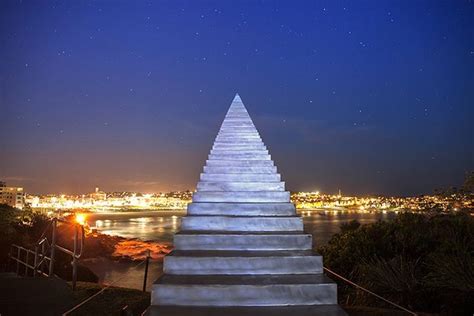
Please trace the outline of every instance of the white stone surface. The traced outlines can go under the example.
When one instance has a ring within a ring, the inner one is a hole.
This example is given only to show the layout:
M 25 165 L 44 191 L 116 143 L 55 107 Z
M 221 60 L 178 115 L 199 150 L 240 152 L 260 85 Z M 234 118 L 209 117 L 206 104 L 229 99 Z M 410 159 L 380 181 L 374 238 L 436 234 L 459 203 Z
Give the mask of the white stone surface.
M 193 202 L 242 202 L 265 203 L 288 202 L 290 201 L 290 193 L 286 191 L 282 192 L 274 191 L 229 191 L 225 192 L 221 191 L 199 191 L 194 193 L 192 198 Z
M 294 205 L 290 203 L 213 203 L 190 203 L 187 208 L 188 216 L 198 215 L 231 216 L 296 216 L 296 211 Z
M 298 234 L 291 234 L 287 232 L 264 234 L 250 232 L 246 233 L 233 232 L 211 233 L 207 232 L 197 233 L 188 233 L 184 231 L 175 235 L 174 242 L 175 249 L 180 250 L 279 250 L 310 250 L 312 247 L 312 239 L 311 235 L 302 233 Z
M 319 274 L 323 272 L 322 263 L 322 257 L 302 254 L 293 254 L 285 252 L 281 254 L 275 252 L 265 253 L 259 252 L 242 255 L 241 251 L 227 253 L 223 255 L 207 252 L 197 255 L 193 252 L 187 253 L 167 255 L 164 259 L 164 273 L 170 274 L 187 275 L 244 275 L 248 274 L 255 275 L 303 274 Z
M 198 230 L 207 231 L 229 231 L 264 232 L 303 231 L 303 222 L 301 217 L 294 216 L 290 217 L 252 217 L 246 216 L 242 217 L 234 216 L 214 216 L 188 216 L 183 218 L 181 224 L 181 229 L 184 231 L 194 231 Z
M 284 182 L 230 182 L 228 181 L 224 182 L 216 181 L 212 182 L 206 181 L 200 181 L 197 185 L 197 190 L 202 192 L 205 191 L 220 191 L 224 192 L 237 191 L 284 191 Z

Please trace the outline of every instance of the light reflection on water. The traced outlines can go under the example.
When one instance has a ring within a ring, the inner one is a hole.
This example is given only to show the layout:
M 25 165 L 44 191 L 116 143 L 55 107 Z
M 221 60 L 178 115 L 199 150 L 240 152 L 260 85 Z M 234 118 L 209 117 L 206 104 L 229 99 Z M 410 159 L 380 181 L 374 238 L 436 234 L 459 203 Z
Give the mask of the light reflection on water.
M 165 211 L 144 211 L 112 213 L 97 213 L 88 215 L 88 221 L 89 225 L 97 228 L 97 230 L 105 234 L 114 235 L 130 238 L 137 238 L 148 241 L 173 242 L 173 236 L 179 229 L 181 221 L 181 217 L 186 215 L 186 210 L 167 210 Z M 305 210 L 297 212 L 302 216 L 306 232 L 313 234 L 314 242 L 318 245 L 325 243 L 330 239 L 332 235 L 339 232 L 341 224 L 349 222 L 354 219 L 359 221 L 362 224 L 372 223 L 378 220 L 386 220 L 394 217 L 395 213 L 352 213 L 336 212 L 325 210 Z
M 367 224 L 375 222 L 378 220 L 389 220 L 394 218 L 396 214 L 391 212 L 385 213 L 365 213 L 343 212 L 336 212 L 325 210 L 307 210 L 298 212 L 303 218 L 304 227 L 306 232 L 312 234 L 315 246 L 319 246 L 328 242 L 332 236 L 340 231 L 340 226 L 353 220 L 356 220 L 362 224 Z
M 171 211 L 144 211 L 112 213 L 96 213 L 88 215 L 88 223 L 91 227 L 95 227 L 100 232 L 105 234 L 119 236 L 127 238 L 138 238 L 142 240 L 149 241 L 172 242 L 173 236 L 179 229 L 181 217 L 187 214 L 185 210 Z

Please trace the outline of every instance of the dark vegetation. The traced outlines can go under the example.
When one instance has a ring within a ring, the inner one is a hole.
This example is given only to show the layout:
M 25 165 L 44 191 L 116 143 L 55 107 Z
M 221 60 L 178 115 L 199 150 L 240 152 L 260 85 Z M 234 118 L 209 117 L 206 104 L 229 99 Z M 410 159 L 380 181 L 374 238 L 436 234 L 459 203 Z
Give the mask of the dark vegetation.
M 317 250 L 324 256 L 325 266 L 345 277 L 394 302 L 415 311 L 453 315 L 471 315 L 474 311 L 474 218 L 467 213 L 445 214 L 438 212 L 430 212 L 422 214 L 402 213 L 395 220 L 386 222 L 382 221 L 373 224 L 361 225 L 356 221 L 343 225 L 340 233 L 335 235 L 327 245 L 321 247 Z M 386 303 L 382 303 L 377 299 L 342 282 L 338 282 L 340 303 L 346 305 L 387 307 Z
M 46 235 L 51 241 L 51 227 L 48 228 L 50 221 L 46 215 L 29 209 L 20 210 L 0 203 L 0 271 L 5 271 L 12 270 L 13 266 L 12 262 L 8 258 L 12 244 L 16 244 L 32 250 L 34 250 L 37 243 L 46 230 Z M 55 274 L 66 280 L 70 280 L 72 276 L 71 256 L 57 250 L 56 255 Z M 73 239 L 72 227 L 65 225 L 58 226 L 58 244 L 66 247 L 72 250 L 72 237 Z M 98 278 L 94 273 L 84 266 L 78 265 L 78 280 L 92 282 L 97 282 Z M 102 253 L 113 252 L 114 246 L 105 244 L 101 247 L 89 248 Z
M 436 189 L 434 193 L 437 195 L 444 196 L 450 196 L 454 194 L 463 195 L 470 195 L 474 194 L 474 171 L 473 171 L 465 173 L 465 178 L 463 184 L 459 187 L 454 186 L 444 189 Z

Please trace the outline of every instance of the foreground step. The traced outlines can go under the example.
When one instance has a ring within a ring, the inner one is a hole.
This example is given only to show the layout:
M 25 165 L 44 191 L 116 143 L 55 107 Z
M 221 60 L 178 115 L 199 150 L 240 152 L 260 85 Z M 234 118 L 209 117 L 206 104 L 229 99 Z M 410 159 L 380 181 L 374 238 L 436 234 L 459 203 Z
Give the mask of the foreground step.
M 237 154 L 241 153 L 256 154 L 262 154 L 269 155 L 268 151 L 265 147 L 257 148 L 241 148 L 241 146 L 237 146 L 235 147 L 228 147 L 224 148 L 222 147 L 216 148 L 215 146 L 212 150 L 211 148 L 210 154 L 214 155 L 219 154 Z
M 216 135 L 221 136 L 260 136 L 260 134 L 256 131 L 242 131 L 238 132 L 233 130 L 228 130 L 230 131 L 221 131 Z
M 212 149 L 210 153 L 213 155 L 240 155 L 244 154 L 249 155 L 269 155 L 268 150 L 264 149 L 253 149 L 241 150 L 231 149 L 233 150 L 227 149 Z
M 237 231 L 260 232 L 266 232 L 277 231 L 281 232 L 286 231 L 303 231 L 303 221 L 301 217 L 294 216 L 290 217 L 264 217 L 260 216 L 256 217 L 244 216 L 246 217 L 228 216 L 186 216 L 182 218 L 181 225 L 182 230 L 196 231 L 200 230 L 207 231 Z
M 262 141 L 261 137 L 257 133 L 253 134 L 249 133 L 244 134 L 244 133 L 237 134 L 233 133 L 223 134 L 225 133 L 220 133 L 216 136 L 215 140 L 218 141 L 223 140 L 221 141 L 234 140 L 257 140 Z
M 214 191 L 198 191 L 193 194 L 192 201 L 195 202 L 252 202 L 262 203 L 269 202 L 269 203 L 276 202 L 290 202 L 290 193 L 286 191 L 281 192 L 277 191 L 234 191 L 230 192 Z
M 174 246 L 176 250 L 267 250 L 308 250 L 312 249 L 312 236 L 309 234 L 285 232 L 267 232 L 263 233 L 253 232 L 241 232 L 189 231 L 181 231 L 174 236 Z
M 342 308 L 337 305 L 315 305 L 313 306 L 289 306 L 267 307 L 254 306 L 250 307 L 239 307 L 235 306 L 229 307 L 214 307 L 208 306 L 204 307 L 192 306 L 150 306 L 146 311 L 144 316 L 183 316 L 187 315 L 198 316 L 279 316 L 347 316 L 347 314 Z
M 195 202 L 188 204 L 187 211 L 188 215 L 216 215 L 239 216 L 292 216 L 296 214 L 295 206 L 291 203 L 218 203 L 198 203 Z
M 219 136 L 214 140 L 217 142 L 233 142 L 238 143 L 236 142 L 242 143 L 246 143 L 250 141 L 253 142 L 260 142 L 262 141 L 260 137 L 252 136 L 237 136 L 233 137 L 227 136 Z
M 270 174 L 278 172 L 276 166 L 270 167 L 220 167 L 208 166 L 204 166 L 203 169 L 204 173 L 228 174 L 240 174 L 244 173 L 265 174 Z
M 216 154 L 223 153 L 222 151 L 227 151 L 230 153 L 243 152 L 268 154 L 268 150 L 266 146 L 260 145 L 251 146 L 243 145 L 228 145 L 224 146 L 212 146 L 211 152 L 209 153 L 213 154 L 216 153 Z
M 272 306 L 337 304 L 337 286 L 333 281 L 321 274 L 287 275 L 261 275 L 225 276 L 213 275 L 193 276 L 169 275 L 165 274 L 154 283 L 151 301 L 151 305 L 215 306 Z
M 221 130 L 225 130 L 235 128 L 237 127 L 250 129 L 251 128 L 255 129 L 255 127 L 253 123 L 251 122 L 229 122 L 221 125 Z
M 260 138 L 260 140 L 256 139 L 248 140 L 246 139 L 242 142 L 243 139 L 238 139 L 241 141 L 224 141 L 216 140 L 213 144 L 213 146 L 224 146 L 222 147 L 231 146 L 235 146 L 237 145 L 249 147 L 256 146 L 266 146 Z
M 197 190 L 202 192 L 207 191 L 262 191 L 285 191 L 285 182 L 227 182 L 216 182 L 200 181 L 197 185 Z
M 224 181 L 239 182 L 277 182 L 281 181 L 281 175 L 276 173 L 263 174 L 247 173 L 221 173 L 223 174 L 215 173 L 200 173 L 200 181 L 211 181 L 220 182 Z M 214 167 L 213 165 L 208 167 Z M 256 168 L 255 166 L 251 168 Z M 224 166 L 220 166 L 221 168 Z
M 236 146 L 249 147 L 266 147 L 266 145 L 262 142 L 264 141 L 258 141 L 246 142 L 248 141 L 242 142 L 223 142 L 217 141 L 219 142 L 214 142 L 213 147 L 232 147 Z
M 268 154 L 261 152 L 263 153 L 244 153 L 238 152 L 234 154 L 225 154 L 219 153 L 213 154 L 209 154 L 208 157 L 209 160 L 226 160 L 226 161 L 230 160 L 243 161 L 262 160 L 266 160 L 271 161 L 271 156 Z
M 267 149 L 265 145 L 251 145 L 239 144 L 235 144 L 229 145 L 231 144 L 228 144 L 224 145 L 217 145 L 213 146 L 211 150 L 216 151 L 226 150 L 232 152 L 242 152 L 263 151 L 268 154 L 268 153 Z M 215 152 L 210 152 L 213 153 Z
M 207 166 L 214 166 L 221 167 L 225 166 L 242 167 L 273 167 L 275 163 L 271 160 L 253 160 L 249 161 L 241 160 L 207 160 L 206 163 Z
M 317 274 L 323 272 L 321 256 L 312 255 L 311 251 L 207 251 L 179 251 L 175 250 L 164 258 L 163 269 L 164 273 L 169 274 L 194 275 L 205 275 L 209 274 L 220 275 L 236 275 L 279 274 Z
M 257 153 L 238 152 L 234 153 L 218 153 L 214 154 L 214 153 L 208 155 L 209 160 L 271 160 L 271 156 L 268 154 L 263 152 Z

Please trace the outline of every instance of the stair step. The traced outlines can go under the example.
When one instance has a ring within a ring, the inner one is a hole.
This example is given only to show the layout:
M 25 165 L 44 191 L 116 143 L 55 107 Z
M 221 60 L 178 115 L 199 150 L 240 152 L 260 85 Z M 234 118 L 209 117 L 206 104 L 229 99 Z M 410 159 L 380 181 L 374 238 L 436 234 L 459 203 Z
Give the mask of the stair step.
M 262 143 L 263 145 L 262 139 L 259 137 L 241 136 L 237 137 L 217 136 L 215 140 L 215 142 L 222 143 L 238 143 L 242 144 L 249 143 Z
M 312 236 L 309 234 L 285 232 L 262 233 L 254 232 L 227 232 L 181 231 L 175 235 L 174 240 L 175 249 L 180 250 L 307 250 L 312 249 Z
M 226 144 L 228 145 L 217 145 L 213 146 L 211 150 L 221 151 L 229 151 L 233 152 L 240 151 L 250 151 L 248 152 L 257 151 L 266 151 L 265 153 L 269 154 L 265 145 L 230 145 Z
M 232 155 L 230 156 L 237 155 L 269 155 L 268 150 L 264 149 L 233 149 L 235 150 L 229 149 L 211 149 L 210 155 L 211 154 L 214 156 L 221 156 Z
M 184 315 L 203 316 L 220 316 L 224 315 L 229 316 L 303 316 L 347 316 L 347 314 L 339 305 L 321 305 L 299 306 L 269 306 L 271 307 L 253 306 L 245 307 L 239 306 L 223 307 L 201 306 L 155 306 L 151 305 L 146 311 L 144 316 L 180 316 Z
M 154 283 L 151 301 L 152 305 L 214 306 L 279 306 L 298 305 L 337 304 L 337 286 L 333 281 L 321 274 L 289 275 L 254 275 L 236 276 L 202 275 L 185 276 L 165 274 Z
M 231 131 L 238 132 L 257 132 L 258 134 L 258 131 L 255 126 L 235 126 L 231 127 L 227 126 L 221 126 L 221 128 L 219 132 L 233 132 Z
M 214 142 L 213 148 L 222 147 L 241 147 L 239 146 L 246 147 L 252 147 L 250 146 L 259 147 L 265 147 L 265 145 L 262 141 L 252 140 L 219 140 Z
M 209 160 L 246 160 L 244 161 L 251 160 L 271 160 L 271 156 L 269 154 L 261 153 L 256 153 L 236 152 L 238 153 L 220 154 L 222 153 L 216 154 L 209 154 L 208 157 Z
M 244 115 L 247 113 L 243 113 L 243 115 L 239 116 L 226 116 L 225 118 L 225 122 L 248 122 L 252 123 L 252 122 L 251 118 L 247 115 Z
M 262 142 L 252 140 L 250 141 L 240 139 L 236 139 L 231 141 L 230 140 L 220 141 L 220 140 L 213 145 L 213 149 L 233 149 L 237 147 L 260 150 L 263 149 L 265 150 L 266 148 L 265 144 Z
M 245 173 L 262 174 L 273 174 L 277 172 L 277 170 L 276 166 L 270 167 L 224 167 L 204 166 L 203 169 L 204 173 L 215 174 L 241 174 Z
M 232 137 L 232 138 L 227 140 L 225 139 L 220 140 L 216 140 L 215 139 L 214 144 L 225 144 L 238 142 L 242 142 L 246 144 L 263 144 L 262 138 L 248 139 L 243 140 L 237 137 Z M 237 141 L 233 140 L 236 139 L 237 139 Z
M 200 173 L 200 181 L 214 181 L 218 182 L 227 181 L 250 182 L 274 182 L 282 180 L 280 174 L 273 173 L 269 174 L 242 173 L 221 173 L 223 174 L 215 173 Z
M 236 127 L 242 127 L 255 128 L 254 124 L 251 122 L 226 122 L 221 125 L 221 129 L 225 129 L 228 128 L 230 129 Z
M 295 217 L 251 217 L 247 216 L 243 217 L 231 216 L 184 216 L 181 221 L 181 230 L 191 230 L 196 231 L 200 230 L 205 231 L 244 231 L 251 232 L 255 231 L 259 232 L 280 231 L 278 232 L 289 231 L 298 231 L 303 232 L 303 222 L 301 217 L 293 216 Z
M 237 131 L 229 130 L 227 131 L 223 130 L 225 131 L 220 131 L 218 132 L 218 136 L 256 136 L 260 136 L 260 135 L 256 130 L 252 131 Z
M 243 133 L 238 134 L 234 133 L 220 133 L 216 136 L 216 140 L 218 139 L 223 140 L 242 139 L 246 140 L 248 139 L 252 140 L 256 139 L 261 141 L 262 140 L 259 134 L 257 133 L 247 133 L 243 134 Z
M 169 274 L 194 275 L 219 274 L 226 275 L 247 275 L 270 274 L 315 274 L 323 272 L 322 265 L 322 257 L 309 255 L 302 251 L 299 253 L 295 251 L 269 252 L 262 251 L 258 252 L 246 251 L 174 251 L 164 257 L 164 273 Z
M 273 161 L 271 160 L 253 160 L 249 161 L 243 160 L 207 160 L 206 163 L 207 166 L 224 166 L 245 167 L 273 167 L 274 165 Z
M 285 191 L 285 182 L 214 182 L 200 181 L 197 185 L 197 191 L 223 191 L 227 192 L 234 191 Z
M 197 203 L 193 202 L 193 203 L 188 204 L 187 211 L 188 215 L 216 215 L 239 216 L 291 216 L 296 214 L 295 207 L 292 203 Z
M 253 202 L 257 203 L 274 202 L 290 202 L 290 193 L 286 191 L 282 192 L 274 191 L 237 191 L 229 192 L 207 191 L 202 192 L 198 191 L 193 194 L 192 201 L 195 202 Z
M 240 134 L 232 133 L 219 133 L 218 135 L 217 133 L 216 139 L 224 139 L 222 140 L 229 139 L 255 139 L 262 140 L 262 139 L 258 133 L 238 133 Z

